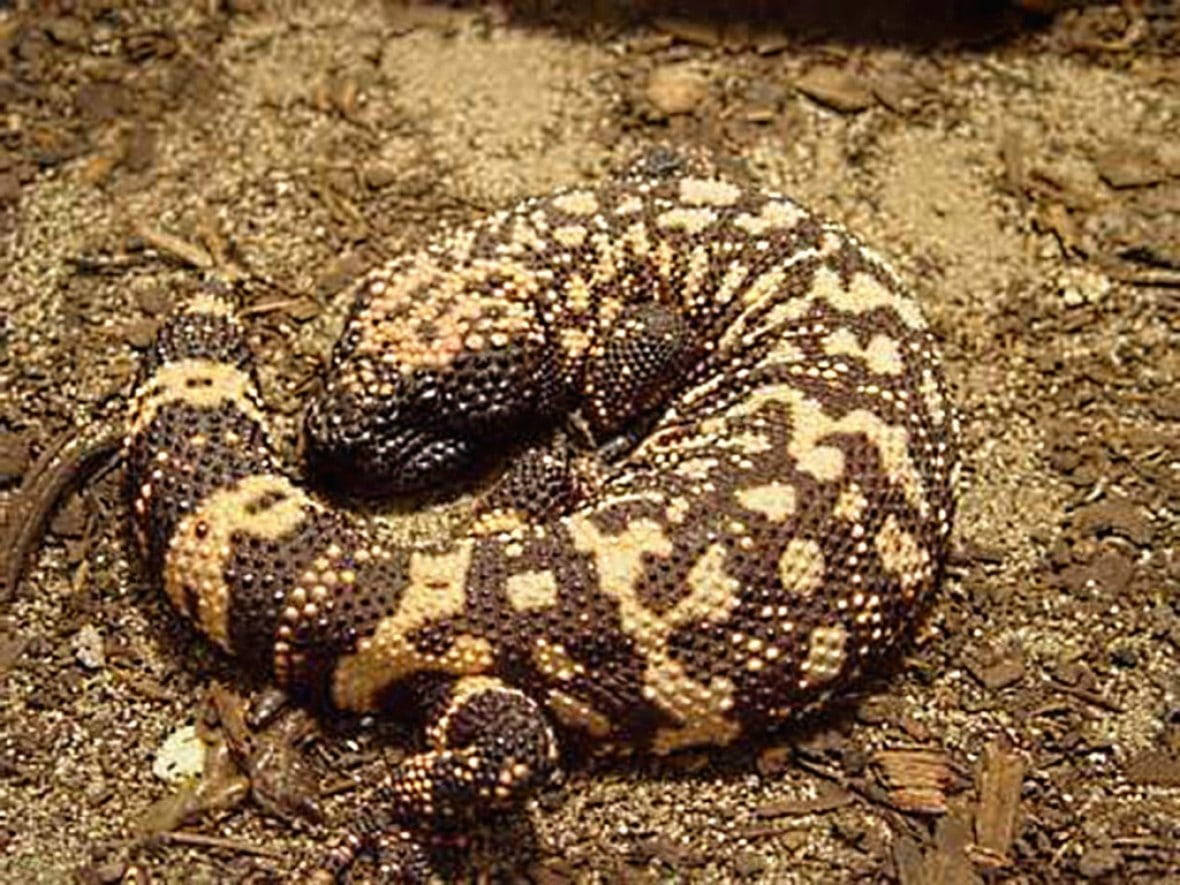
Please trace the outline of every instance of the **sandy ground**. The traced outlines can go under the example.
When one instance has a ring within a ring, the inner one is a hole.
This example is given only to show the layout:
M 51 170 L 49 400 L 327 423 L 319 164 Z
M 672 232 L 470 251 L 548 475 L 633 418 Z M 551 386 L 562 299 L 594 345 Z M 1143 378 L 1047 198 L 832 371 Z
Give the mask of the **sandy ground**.
M 292 443 L 300 396 L 339 328 L 343 288 L 369 262 L 403 248 L 440 221 L 467 218 L 531 192 L 595 177 L 651 142 L 705 143 L 755 177 L 845 222 L 892 258 L 918 291 L 941 337 L 965 422 L 967 462 L 950 577 L 909 656 L 845 710 L 758 747 L 651 763 L 575 763 L 564 784 L 488 839 L 455 876 L 537 882 L 1164 881 L 1180 879 L 1180 556 L 1175 548 L 1180 524 L 1180 304 L 1180 59 L 1172 4 L 1085 7 L 1039 21 L 1001 10 L 916 39 L 897 21 L 877 40 L 863 18 L 788 28 L 690 19 L 624 22 L 607 14 L 591 22 L 525 9 L 407 10 L 383 3 L 173 2 L 154 5 L 0 3 L 0 505 L 11 501 L 30 462 L 58 434 L 87 422 L 118 422 L 136 357 L 159 317 L 210 269 L 242 281 L 264 370 L 265 392 Z M 135 865 L 156 882 L 279 881 L 366 805 L 365 785 L 399 757 L 404 736 L 385 726 L 331 725 L 308 749 L 328 785 L 324 824 L 279 818 L 248 801 L 177 823 L 158 804 L 179 789 L 152 774 L 164 738 L 209 714 L 202 700 L 215 680 L 245 695 L 261 688 L 180 623 L 130 559 L 115 471 L 66 503 L 16 597 L 0 607 L 0 881 L 115 882 Z

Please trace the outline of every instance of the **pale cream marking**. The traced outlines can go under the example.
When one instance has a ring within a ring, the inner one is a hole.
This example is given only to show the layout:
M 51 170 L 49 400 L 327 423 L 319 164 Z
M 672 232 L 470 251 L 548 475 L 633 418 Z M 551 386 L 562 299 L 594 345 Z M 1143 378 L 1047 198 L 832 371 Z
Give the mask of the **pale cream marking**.
M 173 403 L 181 403 L 201 409 L 214 410 L 228 402 L 235 404 L 243 414 L 256 422 L 263 423 L 263 415 L 252 401 L 253 382 L 247 372 L 226 363 L 201 358 L 186 358 L 166 363 L 156 370 L 137 392 L 129 434 L 132 438 L 142 433 L 164 407 Z
M 651 248 L 651 244 L 646 225 L 643 221 L 637 221 L 627 227 L 623 237 L 623 242 L 630 248 L 632 253 L 636 258 L 643 259 L 647 257 Z
M 787 201 L 771 201 L 764 204 L 756 216 L 748 213 L 743 213 L 735 218 L 734 225 L 751 236 L 759 237 L 772 230 L 789 230 L 807 217 L 805 212 L 799 207 Z
M 655 267 L 661 279 L 670 282 L 676 266 L 676 253 L 671 244 L 665 239 L 660 239 L 655 248 Z
M 778 562 L 778 573 L 784 590 L 794 596 L 808 597 L 817 591 L 822 587 L 825 573 L 825 563 L 822 549 L 816 540 L 796 538 L 786 544 Z
M 568 682 L 576 676 L 582 676 L 586 675 L 585 667 L 570 657 L 562 645 L 550 642 L 541 636 L 535 640 L 532 652 L 532 659 L 537 671 L 549 679 L 560 682 Z
M 715 211 L 707 208 L 701 209 L 694 209 L 678 207 L 661 213 L 656 219 L 657 225 L 662 229 L 672 231 L 683 231 L 689 234 L 696 234 L 706 230 L 716 222 L 718 217 Z
M 905 324 L 916 331 L 926 329 L 926 322 L 917 303 L 912 298 L 887 288 L 865 272 L 855 273 L 847 286 L 842 284 L 838 275 L 830 268 L 820 268 L 816 273 L 810 291 L 810 297 L 823 300 L 837 310 L 858 315 L 879 308 L 891 308 Z
M 332 699 L 342 709 L 365 711 L 375 709 L 383 690 L 414 673 L 433 671 L 458 675 L 475 675 L 489 670 L 494 660 L 494 650 L 486 639 L 465 634 L 457 636 L 448 649 L 440 655 L 426 654 L 415 648 L 408 638 L 415 631 L 429 624 L 455 616 L 463 611 L 467 577 L 475 541 L 466 538 L 448 552 L 438 554 L 419 551 L 411 553 L 408 578 L 396 611 L 381 620 L 372 636 L 358 642 L 356 653 L 340 657 L 332 676 Z
M 729 349 L 738 340 L 750 340 L 764 331 L 777 331 L 776 327 L 784 321 L 802 318 L 810 310 L 815 296 L 814 287 L 806 292 L 785 292 L 783 288 L 789 269 L 801 263 L 814 259 L 822 259 L 839 248 L 841 241 L 834 237 L 825 237 L 820 246 L 803 249 L 780 261 L 777 266 L 760 274 L 751 284 L 742 296 L 743 310 L 726 331 L 719 342 L 720 350 Z M 748 322 L 754 315 L 758 315 L 759 326 L 752 330 L 746 328 Z M 760 314 L 767 301 L 780 299 L 766 314 Z M 821 268 L 816 271 L 816 275 L 825 270 Z
M 662 505 L 667 501 L 664 494 L 654 491 L 644 491 L 642 492 L 631 492 L 603 497 L 596 502 L 594 509 L 599 512 L 605 512 L 612 508 L 625 504 L 637 502 L 644 502 Z
M 869 503 L 858 484 L 854 483 L 841 492 L 833 509 L 833 516 L 854 523 L 859 523 L 869 507 Z
M 224 317 L 233 317 L 235 312 L 231 303 L 223 297 L 207 291 L 201 291 L 189 297 L 183 309 L 183 313 L 191 315 L 202 314 Z
M 600 328 L 609 329 L 614 327 L 625 307 L 625 302 L 617 297 L 604 293 L 599 302 L 598 317 L 598 324 Z
M 805 359 L 805 354 L 790 338 L 780 337 L 755 366 L 758 368 L 768 368 L 796 363 Z
M 691 511 L 691 507 L 688 499 L 684 497 L 675 497 L 668 504 L 665 511 L 665 516 L 668 521 L 673 524 L 681 524 L 685 518 Z
M 686 178 L 681 180 L 679 190 L 681 202 L 692 205 L 724 207 L 733 205 L 740 199 L 742 192 L 738 187 L 726 181 L 719 179 Z
M 718 442 L 718 447 L 727 450 L 734 450 L 749 455 L 764 454 L 772 449 L 772 444 L 769 438 L 762 434 L 750 431 L 741 431 L 722 438 Z
M 617 278 L 619 265 L 622 254 L 622 245 L 613 234 L 597 231 L 590 236 L 588 241 L 594 252 L 594 271 L 591 277 L 591 285 L 600 286 L 611 283 Z
M 738 583 L 723 570 L 724 548 L 719 544 L 706 551 L 690 571 L 686 584 L 689 592 L 661 616 L 640 601 L 637 587 L 646 556 L 668 558 L 674 549 L 660 525 L 648 519 L 635 519 L 618 535 L 604 535 L 588 517 L 580 514 L 566 519 L 575 550 L 594 556 L 602 593 L 617 601 L 622 628 L 636 642 L 645 662 L 644 697 L 680 720 L 680 727 L 660 729 L 653 741 L 653 752 L 664 753 L 696 743 L 726 744 L 739 734 L 739 725 L 726 717 L 734 704 L 732 681 L 716 676 L 707 685 L 688 677 L 681 665 L 669 656 L 666 639 L 678 627 L 702 619 L 715 623 L 727 619 L 738 601 Z
M 706 479 L 720 464 L 719 459 L 708 457 L 698 457 L 682 460 L 674 469 L 676 474 L 685 478 L 699 481 Z
M 728 384 L 729 380 L 725 375 L 718 373 L 700 384 L 684 392 L 681 396 L 681 401 L 684 406 L 691 406 L 701 399 L 715 393 L 717 389 Z
M 901 289 L 901 282 L 891 263 L 881 254 L 871 247 L 862 244 L 858 244 L 858 249 L 863 258 L 886 274 L 897 287 Z
M 796 466 L 800 471 L 809 473 L 820 481 L 834 482 L 844 475 L 846 464 L 844 453 L 840 448 L 833 446 L 814 445 L 797 452 L 796 457 Z
M 730 610 L 736 605 L 741 588 L 741 582 L 725 571 L 727 549 L 722 543 L 718 542 L 710 545 L 694 563 L 686 578 L 689 591 L 664 617 L 676 627 L 694 621 L 718 621 L 726 619 Z
M 787 277 L 785 268 L 780 267 L 761 273 L 746 289 L 741 298 L 743 309 L 722 335 L 718 343 L 721 352 L 733 349 L 735 345 L 747 336 L 757 334 L 746 328 L 747 323 L 754 314 L 760 314 L 767 302 L 773 299 L 781 299 L 764 315 L 760 316 L 761 329 L 771 326 L 771 314 L 775 317 L 785 314 L 790 316 L 801 315 L 806 312 L 808 305 L 805 296 L 789 296 L 782 290 Z M 797 255 L 795 260 L 803 260 Z
M 553 236 L 556 241 L 567 248 L 576 248 L 582 245 L 588 235 L 588 230 L 582 225 L 567 225 L 556 228 L 553 232 Z
M 931 558 L 929 552 L 919 544 L 913 534 L 903 529 L 896 515 L 890 514 L 876 535 L 874 544 L 883 566 L 897 576 L 903 590 L 908 597 L 930 574 Z
M 580 329 L 572 327 L 567 327 L 560 332 L 559 341 L 562 351 L 572 363 L 581 359 L 591 345 L 591 339 L 589 335 Z
M 599 204 L 596 194 L 591 191 L 579 190 L 560 195 L 552 201 L 553 207 L 570 215 L 583 216 L 593 216 L 599 212 Z
M 730 265 L 714 293 L 713 300 L 716 304 L 724 305 L 729 303 L 745 281 L 749 273 L 749 268 L 736 262 Z
M 767 334 L 782 335 L 786 325 L 803 319 L 811 308 L 811 302 L 804 297 L 787 299 L 773 305 L 759 320 L 759 324 L 747 334 L 752 338 L 757 338 Z
M 773 268 L 758 275 L 742 295 L 742 303 L 748 308 L 756 308 L 761 306 L 770 298 L 774 297 L 781 292 L 782 286 L 786 279 L 786 274 L 784 268 Z
M 687 261 L 687 268 L 680 289 L 681 302 L 690 309 L 695 305 L 697 295 L 700 291 L 703 283 L 708 279 L 710 256 L 708 248 L 703 245 L 696 245 L 689 254 Z
M 567 728 L 583 731 L 595 738 L 604 738 L 610 734 L 612 727 L 609 718 L 597 710 L 587 702 L 566 692 L 552 688 L 548 693 L 547 706 L 554 717 Z
M 589 283 L 580 273 L 574 273 L 567 279 L 565 287 L 566 298 L 564 304 L 569 311 L 576 314 L 584 314 L 590 310 L 591 304 L 591 295 Z
M 187 613 L 188 588 L 195 592 L 197 610 L 193 615 L 202 632 L 229 651 L 228 614 L 230 589 L 225 582 L 225 569 L 234 549 L 235 535 L 270 540 L 283 539 L 302 525 L 312 505 L 307 495 L 283 476 L 260 474 L 245 477 L 232 486 L 213 492 L 180 521 L 174 532 L 165 558 L 164 585 L 167 594 L 179 611 Z
M 925 402 L 933 422 L 938 425 L 943 424 L 947 419 L 946 403 L 934 372 L 927 368 L 923 370 L 919 393 Z
M 677 457 L 702 450 L 737 451 L 751 456 L 768 452 L 772 447 L 770 440 L 762 434 L 750 431 L 731 432 L 728 422 L 721 418 L 704 419 L 692 435 L 684 436 L 672 430 L 651 435 L 633 452 L 632 459 L 650 458 L 659 454 L 674 453 Z M 687 468 L 691 472 L 711 466 L 693 463 Z
M 505 592 L 509 603 L 517 613 L 526 613 L 556 606 L 558 590 L 556 578 L 552 570 L 545 569 L 519 573 L 509 576 L 505 583 Z
M 823 340 L 822 345 L 825 353 L 831 356 L 839 356 L 846 355 L 863 360 L 869 371 L 879 374 L 900 375 L 904 370 L 900 349 L 896 340 L 879 332 L 871 338 L 867 346 L 862 347 L 853 331 L 847 328 L 839 328 L 831 333 Z
M 830 681 L 838 675 L 846 659 L 846 649 L 847 631 L 843 626 L 835 625 L 828 627 L 816 627 L 811 631 L 807 657 L 799 667 L 808 686 L 821 685 Z
M 540 254 L 546 250 L 546 244 L 544 240 L 525 218 L 516 218 L 510 237 L 510 242 L 520 247 L 521 251 L 530 250 Z
M 619 215 L 628 215 L 637 213 L 642 211 L 644 207 L 644 201 L 636 196 L 627 196 L 620 201 L 615 208 L 615 213 Z
M 747 509 L 761 513 L 773 522 L 781 522 L 796 512 L 797 500 L 797 491 L 794 486 L 786 483 L 771 482 L 763 485 L 738 490 L 735 496 L 740 504 Z
M 735 418 L 756 414 L 767 406 L 773 404 L 787 407 L 791 414 L 792 431 L 788 450 L 800 469 L 810 473 L 821 481 L 834 481 L 842 477 L 845 466 L 842 451 L 832 446 L 821 445 L 820 440 L 835 434 L 862 434 L 877 446 L 886 475 L 901 486 L 909 504 L 925 516 L 929 508 L 922 479 L 908 452 L 909 434 L 905 427 L 890 425 L 877 415 L 864 409 L 853 410 L 838 418 L 828 416 L 820 403 L 789 384 L 771 384 L 755 390 L 726 411 L 726 417 Z
M 469 531 L 473 536 L 485 536 L 503 533 L 507 534 L 522 531 L 527 525 L 519 511 L 515 509 L 499 508 L 480 514 L 473 522 Z

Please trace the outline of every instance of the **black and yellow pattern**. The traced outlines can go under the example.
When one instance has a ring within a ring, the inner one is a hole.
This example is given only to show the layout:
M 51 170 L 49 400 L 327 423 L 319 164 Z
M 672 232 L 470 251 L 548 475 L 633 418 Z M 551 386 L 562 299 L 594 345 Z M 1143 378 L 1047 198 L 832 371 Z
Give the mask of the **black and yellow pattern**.
M 552 771 L 556 752 L 548 721 L 588 742 L 660 753 L 752 735 L 843 690 L 895 648 L 939 580 L 951 529 L 957 429 L 932 336 L 917 303 L 885 262 L 837 225 L 823 221 L 783 196 L 726 182 L 700 160 L 647 159 L 605 185 L 530 199 L 372 271 L 360 284 L 323 393 L 307 410 L 308 464 L 336 480 L 396 491 L 448 483 L 503 447 L 529 441 L 520 465 L 477 506 L 468 531 L 418 547 L 389 549 L 358 520 L 317 500 L 283 473 L 269 444 L 241 327 L 224 302 L 202 296 L 166 325 L 144 363 L 125 442 L 136 537 L 175 605 L 223 648 L 271 667 L 280 685 L 349 710 L 414 710 L 426 719 L 431 749 L 407 761 L 387 792 L 400 826 L 428 826 L 468 808 L 516 802 Z M 590 445 L 551 441 L 577 415 Z

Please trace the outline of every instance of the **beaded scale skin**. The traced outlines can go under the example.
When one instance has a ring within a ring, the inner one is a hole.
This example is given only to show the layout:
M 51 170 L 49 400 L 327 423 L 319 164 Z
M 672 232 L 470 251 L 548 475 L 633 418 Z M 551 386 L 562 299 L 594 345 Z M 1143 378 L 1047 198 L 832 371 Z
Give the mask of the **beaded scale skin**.
M 707 160 L 656 151 L 594 189 L 565 189 L 436 236 L 426 247 L 373 270 L 360 282 L 323 391 L 306 411 L 305 454 L 312 473 L 348 484 L 398 491 L 451 484 L 505 446 L 519 450 L 497 484 L 473 505 L 462 532 L 416 546 L 385 546 L 363 521 L 312 496 L 285 473 L 270 445 L 243 328 L 223 300 L 199 295 L 165 325 L 142 365 L 125 444 L 135 534 L 147 565 L 180 611 L 225 650 L 271 670 L 279 686 L 332 708 L 387 712 L 423 723 L 427 749 L 402 763 L 382 792 L 391 826 L 354 833 L 329 859 L 338 872 L 361 850 L 377 851 L 390 878 L 410 881 L 429 868 L 416 835 L 454 826 L 472 812 L 517 804 L 553 773 L 557 733 L 604 748 L 662 753 L 753 736 L 844 691 L 897 647 L 941 578 L 952 521 L 957 429 L 935 344 L 917 303 L 885 262 L 838 225 L 818 219 L 786 197 L 723 180 Z M 559 429 L 577 415 L 586 441 L 572 446 Z

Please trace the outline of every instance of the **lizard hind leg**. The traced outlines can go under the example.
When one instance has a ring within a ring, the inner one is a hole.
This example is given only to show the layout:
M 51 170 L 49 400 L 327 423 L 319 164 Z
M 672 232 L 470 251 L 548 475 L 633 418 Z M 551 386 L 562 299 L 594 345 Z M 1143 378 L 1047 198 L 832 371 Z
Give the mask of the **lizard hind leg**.
M 438 828 L 492 811 L 516 808 L 554 775 L 558 757 L 557 739 L 543 710 L 531 697 L 493 677 L 469 676 L 451 682 L 432 710 L 426 734 L 430 750 L 406 760 L 396 771 L 391 786 L 394 818 L 421 824 L 432 820 Z
M 554 775 L 558 758 L 557 740 L 541 707 L 524 693 L 492 677 L 470 676 L 448 682 L 431 708 L 426 731 L 427 750 L 404 759 L 375 797 L 374 814 L 332 852 L 322 867 L 323 882 L 336 881 L 360 854 L 374 854 L 384 882 L 425 882 L 431 868 L 427 847 L 439 836 L 446 842 L 446 834 L 493 813 L 516 809 Z

